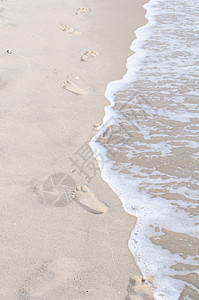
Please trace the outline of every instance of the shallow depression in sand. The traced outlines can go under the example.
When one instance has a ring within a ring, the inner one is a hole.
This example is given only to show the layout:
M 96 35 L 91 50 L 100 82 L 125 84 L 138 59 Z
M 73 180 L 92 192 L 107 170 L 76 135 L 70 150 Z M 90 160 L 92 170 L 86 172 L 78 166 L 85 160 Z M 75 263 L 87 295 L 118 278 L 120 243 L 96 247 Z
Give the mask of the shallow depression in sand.
M 198 70 L 197 59 L 198 47 L 197 16 L 198 4 L 196 0 L 168 1 L 156 0 L 146 5 L 147 11 L 148 25 L 137 30 L 137 38 L 131 46 L 136 53 L 127 61 L 128 71 L 123 80 L 110 83 L 105 94 L 111 103 L 106 109 L 104 123 L 94 138 L 91 143 L 94 153 L 98 148 L 104 155 L 104 161 L 100 163 L 103 177 L 116 192 L 122 201 L 126 211 L 138 217 L 138 221 L 129 241 L 129 247 L 135 256 L 144 275 L 152 278 L 156 299 L 195 299 L 199 298 L 198 273 L 199 247 L 198 237 L 199 233 L 198 207 L 199 185 L 199 165 L 198 161 L 199 145 L 198 127 L 199 122 L 198 103 Z

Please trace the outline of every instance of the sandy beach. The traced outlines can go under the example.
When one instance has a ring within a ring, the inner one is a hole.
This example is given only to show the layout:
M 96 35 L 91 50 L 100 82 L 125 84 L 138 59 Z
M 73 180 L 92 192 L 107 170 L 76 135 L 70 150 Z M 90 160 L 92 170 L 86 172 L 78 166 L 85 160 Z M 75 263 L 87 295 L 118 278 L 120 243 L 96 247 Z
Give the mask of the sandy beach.
M 94 159 L 88 145 L 98 126 L 103 120 L 104 108 L 108 103 L 104 95 L 107 84 L 111 81 L 119 79 L 126 73 L 125 65 L 128 56 L 133 53 L 128 49 L 134 38 L 133 32 L 146 22 L 144 16 L 143 1 L 102 0 L 98 1 L 62 0 L 52 1 L 9 0 L 0 2 L 0 28 L 1 36 L 0 55 L 1 69 L 0 73 L 1 125 L 0 153 L 1 163 L 1 216 L 0 220 L 1 232 L 1 278 L 0 299 L 119 299 L 153 299 L 152 293 L 142 279 L 142 275 L 128 248 L 128 240 L 136 219 L 124 212 L 121 202 L 101 178 L 97 163 Z

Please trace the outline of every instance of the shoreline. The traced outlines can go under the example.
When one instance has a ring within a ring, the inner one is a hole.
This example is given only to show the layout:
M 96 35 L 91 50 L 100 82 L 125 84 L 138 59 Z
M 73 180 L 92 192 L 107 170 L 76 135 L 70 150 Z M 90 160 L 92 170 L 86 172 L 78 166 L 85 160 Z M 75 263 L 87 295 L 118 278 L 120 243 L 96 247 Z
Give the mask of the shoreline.
M 1 292 L 1 299 L 26 299 L 30 298 L 43 299 L 81 299 L 85 297 L 92 299 L 135 299 L 145 294 L 152 298 L 151 292 L 142 281 L 142 275 L 128 247 L 128 240 L 137 219 L 125 213 L 119 199 L 102 179 L 99 170 L 91 181 L 84 172 L 80 175 L 74 163 L 80 150 L 89 143 L 95 132 L 93 125 L 103 121 L 104 109 L 108 102 L 103 94 L 109 81 L 119 80 L 126 72 L 126 60 L 133 53 L 129 48 L 135 36 L 134 31 L 148 21 L 144 18 L 143 2 L 137 3 L 128 2 L 124 8 L 120 0 L 96 3 L 87 0 L 86 5 L 90 10 L 77 14 L 77 9 L 86 6 L 81 0 L 74 4 L 72 0 L 65 4 L 60 0 L 55 5 L 47 0 L 42 3 L 28 1 L 18 4 L 7 1 L 1 3 L 3 20 L 1 26 L 2 35 L 1 58 L 3 65 L 3 71 L 0 75 L 3 84 L 0 90 L 2 98 L 2 139 L 4 146 L 2 150 L 2 195 L 1 211 L 3 211 L 1 227 L 6 228 L 2 235 L 6 242 L 2 244 L 2 254 L 1 263 L 4 271 L 1 277 L 3 288 Z M 65 197 L 58 184 L 64 186 L 63 180 L 68 180 L 68 176 L 73 179 L 73 183 L 69 182 L 75 191 L 75 199 Z M 97 169 L 96 162 L 91 156 L 84 164 L 93 163 Z M 94 56 L 84 51 L 97 52 Z M 85 61 L 81 61 L 84 52 Z M 12 53 L 5 53 L 8 48 Z
M 129 145 L 128 138 L 123 140 L 123 145 L 118 141 L 123 131 L 124 137 L 128 130 L 132 133 L 131 136 L 135 133 L 134 141 L 139 143 L 139 139 L 136 135 L 136 130 L 127 125 L 125 130 L 120 130 L 129 120 L 127 115 L 127 121 L 126 123 L 125 116 L 126 109 L 120 111 L 120 107 L 123 107 L 124 100 L 123 89 L 127 99 L 135 90 L 142 91 L 142 87 L 147 86 L 143 90 L 145 94 L 145 99 L 149 99 L 153 106 L 158 108 L 159 101 L 156 91 L 159 91 L 166 108 L 168 101 L 164 95 L 167 91 L 170 82 L 171 85 L 169 94 L 175 103 L 177 102 L 180 97 L 172 88 L 172 80 L 176 83 L 174 74 L 178 74 L 178 72 L 171 73 L 170 81 L 166 87 L 162 83 L 159 88 L 154 88 L 154 83 L 159 81 L 158 75 L 163 78 L 165 73 L 164 64 L 164 57 L 169 57 L 170 59 L 167 66 L 169 75 L 169 66 L 175 65 L 173 57 L 174 50 L 170 46 L 173 39 L 179 44 L 178 49 L 182 47 L 180 37 L 177 33 L 178 25 L 181 20 L 181 12 L 189 15 L 191 10 L 187 12 L 183 10 L 183 5 L 179 3 L 179 13 L 176 14 L 175 25 L 171 22 L 173 9 L 172 2 L 168 3 L 152 1 L 144 6 L 147 12 L 146 17 L 149 22 L 145 25 L 140 27 L 136 32 L 136 37 L 130 48 L 135 52 L 127 59 L 127 71 L 122 79 L 110 82 L 107 87 L 105 95 L 109 101 L 109 105 L 105 107 L 105 116 L 96 136 L 95 135 L 90 144 L 101 168 L 102 177 L 109 185 L 122 201 L 125 210 L 130 214 L 137 216 L 138 221 L 132 232 L 132 236 L 129 240 L 129 247 L 142 271 L 149 283 L 153 286 L 155 297 L 160 298 L 168 297 L 169 299 L 180 298 L 184 296 L 197 298 L 197 272 L 190 273 L 191 268 L 197 270 L 197 263 L 194 262 L 194 255 L 197 251 L 198 240 L 197 239 L 197 232 L 192 225 L 194 221 L 189 222 L 188 213 L 183 219 L 179 216 L 173 224 L 171 216 L 178 210 L 173 211 L 172 202 L 166 201 L 172 199 L 179 200 L 179 194 L 183 198 L 184 195 L 180 193 L 173 196 L 169 186 L 168 195 L 164 194 L 155 205 L 145 202 L 138 193 L 136 198 L 136 188 L 133 192 L 132 183 L 132 177 L 139 178 L 139 170 L 142 178 L 143 191 L 146 192 L 147 188 L 147 172 L 143 169 L 147 167 L 148 161 L 140 162 L 147 152 L 135 147 L 133 153 L 127 150 L 122 149 L 124 144 Z M 151 175 L 151 180 L 148 185 L 152 199 L 158 196 L 161 189 L 157 189 L 158 184 Z M 185 27 L 192 37 L 193 44 L 196 43 L 194 35 L 194 22 L 192 18 L 192 23 Z M 184 84 L 187 89 L 195 88 L 190 74 L 190 78 L 188 82 L 184 82 L 183 77 L 179 79 L 180 84 Z M 181 165 L 185 175 L 186 173 L 185 165 L 178 161 L 174 155 L 176 165 L 171 164 L 173 169 Z M 170 30 L 175 32 L 175 40 L 172 35 L 166 34 L 163 30 L 172 23 L 174 27 L 170 26 Z M 166 43 L 162 43 L 160 47 L 154 48 L 158 40 L 163 37 L 163 41 L 167 40 L 167 50 L 165 51 L 164 47 Z M 154 76 L 150 85 L 151 76 L 150 69 L 155 65 L 154 69 L 158 69 L 159 73 Z M 155 145 L 157 141 L 152 134 L 151 143 L 146 141 L 146 148 Z M 98 150 L 103 154 L 103 159 L 108 162 L 103 166 L 103 160 L 97 158 Z M 140 166 L 140 170 L 135 168 L 131 173 L 126 165 L 133 166 Z M 162 153 L 163 159 L 159 161 L 159 170 L 164 164 L 164 153 Z M 115 114 L 118 121 L 113 120 L 113 124 L 109 127 L 110 123 L 109 121 Z M 113 132 L 119 138 L 115 140 L 108 137 Z M 136 106 L 129 105 L 128 111 L 136 111 Z M 167 12 L 168 16 L 165 26 L 161 27 L 164 22 L 165 12 Z M 180 266 L 183 262 L 185 267 L 183 270 L 185 274 L 180 273 Z M 179 62 L 185 60 L 181 52 L 178 58 Z M 189 244 L 189 251 L 186 245 L 182 243 L 183 237 Z M 193 258 L 193 262 L 187 259 L 187 251 Z M 172 136 L 166 141 L 172 143 L 176 136 Z M 185 104 L 188 105 L 185 99 L 186 92 L 181 94 Z M 191 211 L 193 219 L 197 214 L 194 209 Z M 148 229 L 154 227 L 154 231 L 147 235 Z M 159 121 L 164 120 L 164 116 L 160 112 Z M 163 59 L 158 58 L 158 53 L 162 53 Z M 189 147 L 179 150 L 185 153 Z M 178 127 L 180 127 L 180 120 L 176 117 L 176 124 L 179 120 Z M 177 175 L 179 179 L 183 178 L 182 173 Z M 165 220 L 165 211 L 168 210 L 167 215 L 167 220 Z M 194 155 L 189 157 L 190 160 L 195 159 Z M 158 165 L 158 160 L 155 160 L 154 165 Z M 159 252 L 157 246 L 154 250 L 153 245 L 159 246 Z M 162 174 L 168 174 L 165 169 Z M 155 129 L 152 127 L 153 132 L 155 137 Z M 157 154 L 152 151 L 151 156 Z M 153 224 L 152 215 L 155 215 Z M 129 160 L 125 159 L 125 153 Z M 147 169 L 150 170 L 150 162 Z M 190 197 L 189 201 L 195 201 Z M 161 200 L 165 201 L 161 206 Z M 144 39 L 147 35 L 146 44 Z M 166 254 L 171 255 L 168 259 Z M 157 59 L 155 64 L 153 58 Z M 190 117 L 189 121 L 194 123 Z M 167 120 L 169 126 L 172 124 Z M 113 149 L 116 155 L 112 154 Z M 143 60 L 143 64 L 138 62 Z M 156 257 L 160 258 L 156 262 Z M 140 138 L 141 143 L 144 141 Z M 155 8 L 153 12 L 153 4 Z M 151 32 L 155 33 L 151 36 Z M 150 133 L 150 125 L 148 131 Z M 180 107 L 179 102 L 177 107 Z M 194 151 L 190 145 L 191 150 Z M 178 259 L 175 257 L 179 255 Z M 150 256 L 147 255 L 151 252 Z

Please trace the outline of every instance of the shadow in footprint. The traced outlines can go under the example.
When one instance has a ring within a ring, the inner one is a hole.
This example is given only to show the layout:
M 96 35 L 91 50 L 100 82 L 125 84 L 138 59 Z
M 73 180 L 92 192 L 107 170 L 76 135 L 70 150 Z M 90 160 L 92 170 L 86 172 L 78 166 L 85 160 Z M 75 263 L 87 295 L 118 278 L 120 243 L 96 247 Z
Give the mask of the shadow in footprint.
M 78 8 L 76 12 L 76 15 L 79 15 L 86 14 L 92 10 L 90 8 L 86 8 L 84 7 L 82 8 Z
M 74 83 L 72 81 L 68 80 L 67 79 L 64 83 L 63 81 L 62 88 L 67 90 L 78 95 L 86 95 L 87 92 L 86 91 L 82 89 Z
M 64 25 L 62 24 L 61 30 L 66 32 L 70 34 L 82 35 L 81 34 L 81 33 L 71 26 L 69 25 Z
M 82 185 L 81 190 L 77 191 L 75 199 L 76 204 L 77 203 L 83 208 L 89 212 L 97 215 L 105 213 L 108 207 L 96 198 L 94 195 L 87 186 L 83 186 Z
M 81 59 L 81 61 L 86 62 L 90 61 L 91 60 L 95 57 L 99 55 L 99 53 L 95 51 L 86 51 L 82 54 Z
M 152 290 L 147 284 L 145 279 L 139 276 L 135 276 L 135 277 L 129 279 L 129 283 L 127 289 L 127 295 L 125 298 L 125 300 L 154 300 L 153 292 Z

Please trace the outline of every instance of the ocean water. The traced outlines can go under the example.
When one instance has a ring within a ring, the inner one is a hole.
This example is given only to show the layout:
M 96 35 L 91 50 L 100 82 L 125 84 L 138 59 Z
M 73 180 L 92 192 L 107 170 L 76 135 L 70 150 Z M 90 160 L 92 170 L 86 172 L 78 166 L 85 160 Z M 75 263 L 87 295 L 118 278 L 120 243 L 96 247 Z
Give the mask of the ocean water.
M 173 300 L 178 299 L 199 299 L 199 209 L 198 205 L 199 193 L 199 62 L 199 0 L 152 0 L 144 6 L 148 23 L 136 31 L 136 39 L 130 48 L 135 52 L 127 61 L 127 72 L 121 80 L 109 83 L 105 94 L 110 103 L 106 108 L 103 123 L 90 143 L 95 156 L 98 160 L 103 178 L 117 194 L 122 201 L 125 211 L 137 217 L 137 222 L 129 240 L 129 247 L 149 285 L 154 289 L 155 299 Z

